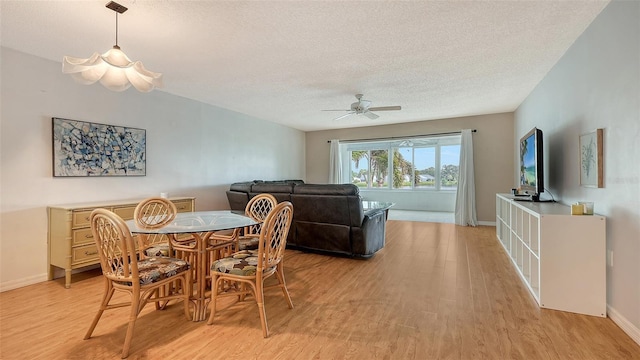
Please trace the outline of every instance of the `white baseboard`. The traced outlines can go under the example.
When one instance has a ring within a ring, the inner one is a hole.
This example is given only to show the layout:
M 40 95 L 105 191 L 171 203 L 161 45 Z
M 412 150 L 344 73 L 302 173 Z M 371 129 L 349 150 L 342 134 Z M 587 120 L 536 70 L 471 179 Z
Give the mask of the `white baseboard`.
M 48 281 L 48 275 L 46 274 L 36 275 L 29 277 L 5 282 L 0 284 L 0 292 L 2 292 L 42 282 Z M 95 264 L 84 267 L 72 270 L 71 274 L 75 274 L 94 269 L 100 268 L 100 264 Z M 64 269 L 58 268 L 54 268 L 53 279 L 64 277 L 65 273 Z
M 639 345 L 640 345 L 640 329 L 634 325 L 618 312 L 613 308 L 607 304 L 607 314 L 610 319 L 617 325 Z
M 483 226 L 491 226 L 495 227 L 496 226 L 496 222 L 486 221 L 478 221 L 478 225 Z
M 0 292 L 2 292 L 30 285 L 46 281 L 48 280 L 48 276 L 45 272 L 44 274 L 36 275 L 29 277 L 0 283 Z

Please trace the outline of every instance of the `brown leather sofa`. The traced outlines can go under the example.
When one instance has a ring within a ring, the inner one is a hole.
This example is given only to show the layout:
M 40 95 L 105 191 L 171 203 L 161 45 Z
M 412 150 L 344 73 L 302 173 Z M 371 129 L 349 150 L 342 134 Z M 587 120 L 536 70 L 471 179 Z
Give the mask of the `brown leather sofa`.
M 248 200 L 259 193 L 269 193 L 279 201 L 289 201 L 293 204 L 294 216 L 287 242 L 288 247 L 296 249 L 366 258 L 370 257 L 377 251 L 385 246 L 386 211 L 379 209 L 364 211 L 358 187 L 352 184 L 306 184 L 301 180 L 265 181 L 255 180 L 250 182 L 233 183 L 227 193 L 231 210 L 244 211 Z

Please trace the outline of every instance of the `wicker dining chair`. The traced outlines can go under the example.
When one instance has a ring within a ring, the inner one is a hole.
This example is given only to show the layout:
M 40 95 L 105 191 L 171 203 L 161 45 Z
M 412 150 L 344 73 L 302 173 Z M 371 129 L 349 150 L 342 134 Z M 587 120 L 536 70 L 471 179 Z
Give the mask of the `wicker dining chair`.
M 167 199 L 159 197 L 151 197 L 140 202 L 136 207 L 134 211 L 134 219 L 139 227 L 144 228 L 154 229 L 163 227 L 170 223 L 175 219 L 177 212 L 175 204 Z M 144 251 L 147 256 L 172 256 L 169 241 L 167 236 L 159 234 L 137 234 L 143 241 L 144 247 Z
M 219 256 L 213 258 L 214 261 L 221 257 L 228 256 L 234 252 L 249 249 L 257 249 L 261 225 L 270 211 L 276 206 L 277 200 L 271 194 L 263 193 L 255 196 L 248 202 L 245 208 L 245 216 L 249 217 L 258 222 L 258 224 L 250 226 L 244 228 L 241 236 L 238 229 L 218 232 L 212 235 L 210 239 L 212 244 L 221 243 L 227 243 L 231 242 L 235 239 L 234 249 L 224 248 L 219 251 Z
M 216 303 L 218 298 L 228 296 L 236 296 L 240 302 L 245 295 L 252 294 L 258 306 L 263 336 L 268 337 L 269 333 L 264 305 L 264 290 L 273 287 L 279 287 L 282 291 L 289 308 L 293 309 L 293 304 L 285 283 L 283 263 L 287 237 L 293 217 L 293 207 L 290 202 L 286 201 L 276 205 L 266 218 L 261 228 L 257 250 L 242 250 L 227 257 L 216 260 L 211 267 L 212 289 L 211 312 L 207 324 L 212 325 L 216 311 Z M 269 287 L 264 287 L 264 280 L 274 275 L 275 273 L 278 283 Z M 244 286 L 221 286 L 225 281 L 238 283 Z
M 266 193 L 262 193 L 253 197 L 247 204 L 245 208 L 245 215 L 258 222 L 258 224 L 253 225 L 243 228 L 243 234 L 239 236 L 236 242 L 236 251 L 247 250 L 254 250 L 258 248 L 260 234 L 260 230 L 264 221 L 271 210 L 277 205 L 278 201 L 273 195 Z M 240 301 L 244 300 L 244 294 L 240 294 Z
M 243 234 L 239 237 L 238 242 L 237 250 L 257 249 L 262 223 L 266 218 L 269 213 L 278 203 L 276 199 L 273 195 L 264 193 L 254 196 L 247 204 L 245 210 L 245 215 L 260 223 L 244 228 Z
M 183 299 L 185 317 L 190 320 L 189 302 L 191 277 L 190 264 L 184 260 L 166 257 L 146 257 L 140 243 L 142 239 L 138 238 L 138 251 L 130 231 L 123 219 L 116 214 L 105 209 L 95 209 L 90 216 L 91 228 L 98 251 L 105 284 L 105 289 L 99 309 L 83 339 L 90 338 L 104 311 L 125 306 L 130 306 L 129 321 L 122 352 L 122 358 L 126 358 L 129 353 L 135 323 L 138 315 L 148 302 L 164 302 L 174 299 Z M 131 302 L 109 304 L 116 290 L 129 293 Z M 160 296 L 160 289 L 179 281 L 178 288 L 183 290 L 179 293 L 168 293 L 164 296 Z

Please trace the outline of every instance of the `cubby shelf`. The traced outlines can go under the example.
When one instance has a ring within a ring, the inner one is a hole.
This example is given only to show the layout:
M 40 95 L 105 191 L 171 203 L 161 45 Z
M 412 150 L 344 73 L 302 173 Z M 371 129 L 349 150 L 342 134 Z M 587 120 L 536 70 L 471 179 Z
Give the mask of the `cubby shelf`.
M 568 206 L 557 203 L 539 203 L 524 201 L 516 201 L 510 194 L 496 194 L 496 231 L 497 237 L 509 256 L 518 272 L 540 306 L 546 308 L 603 317 L 606 317 L 606 218 L 600 215 L 588 216 L 572 216 Z

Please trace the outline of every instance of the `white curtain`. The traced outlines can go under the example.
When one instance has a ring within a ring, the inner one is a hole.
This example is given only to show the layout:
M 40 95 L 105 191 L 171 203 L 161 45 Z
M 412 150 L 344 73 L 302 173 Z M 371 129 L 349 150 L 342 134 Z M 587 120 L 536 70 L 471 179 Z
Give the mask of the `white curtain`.
M 329 178 L 328 182 L 331 184 L 340 184 L 343 182 L 342 177 L 342 171 L 341 156 L 339 148 L 339 140 L 331 140 L 330 155 L 330 161 Z
M 473 151 L 472 132 L 469 128 L 461 131 L 461 146 L 459 168 L 459 175 L 455 211 L 455 224 L 466 226 L 468 225 L 477 226 L 477 219 L 475 197 L 475 185 L 474 174 Z

